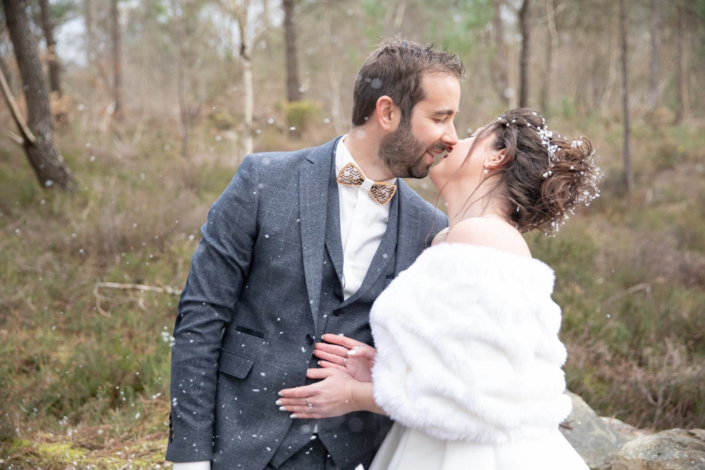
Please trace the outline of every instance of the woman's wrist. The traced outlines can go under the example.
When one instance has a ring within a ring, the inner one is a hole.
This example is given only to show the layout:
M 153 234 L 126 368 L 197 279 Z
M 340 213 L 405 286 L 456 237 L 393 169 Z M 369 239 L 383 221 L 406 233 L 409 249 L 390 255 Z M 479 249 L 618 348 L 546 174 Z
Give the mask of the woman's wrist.
M 385 414 L 384 410 L 375 403 L 373 393 L 373 382 L 363 382 L 355 381 L 352 385 L 351 393 L 353 406 L 356 411 L 366 411 L 381 414 Z

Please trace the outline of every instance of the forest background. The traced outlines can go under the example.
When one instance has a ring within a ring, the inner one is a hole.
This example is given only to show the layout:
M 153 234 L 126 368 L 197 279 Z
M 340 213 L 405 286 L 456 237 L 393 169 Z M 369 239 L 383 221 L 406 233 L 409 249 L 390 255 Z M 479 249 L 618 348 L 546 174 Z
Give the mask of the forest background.
M 705 427 L 705 86 L 705 0 L 103 0 L 3 0 L 0 55 L 8 106 L 0 108 L 0 125 L 7 135 L 0 139 L 0 465 L 4 468 L 159 468 L 163 463 L 168 420 L 170 347 L 177 302 L 209 207 L 227 185 L 246 153 L 317 146 L 349 130 L 353 85 L 362 62 L 382 36 L 397 34 L 459 53 L 467 69 L 456 126 L 460 138 L 510 108 L 527 105 L 543 112 L 551 129 L 575 138 L 585 134 L 595 144 L 603 172 L 602 197 L 570 219 L 555 237 L 527 234 L 534 255 L 557 270 L 555 299 L 563 308 L 562 338 L 570 353 L 565 369 L 569 387 L 599 412 L 637 426 L 657 429 Z M 438 197 L 428 179 L 408 182 L 433 204 Z M 11 33 L 19 14 L 27 23 L 24 43 Z M 38 73 L 29 87 L 21 63 Z

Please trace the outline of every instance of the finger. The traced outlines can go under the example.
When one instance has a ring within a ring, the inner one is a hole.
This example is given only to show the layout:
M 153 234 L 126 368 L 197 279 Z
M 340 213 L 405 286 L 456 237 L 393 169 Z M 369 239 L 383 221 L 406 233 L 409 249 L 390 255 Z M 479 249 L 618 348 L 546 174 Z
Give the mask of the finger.
M 323 368 L 332 368 L 345 372 L 348 370 L 345 366 L 342 366 L 325 361 L 319 361 L 318 364 Z
M 371 347 L 361 348 L 363 347 L 356 347 L 348 351 L 348 357 L 360 357 L 371 360 L 375 359 L 376 353 L 376 349 Z
M 314 351 L 323 351 L 327 353 L 336 355 L 342 357 L 347 357 L 348 349 L 340 346 L 326 344 L 324 343 L 316 343 Z
M 315 384 L 293 388 L 281 390 L 279 393 L 279 397 L 290 398 L 305 398 L 313 395 L 316 391 L 315 387 Z
M 329 417 L 329 416 L 322 414 L 312 413 L 314 414 L 295 413 L 290 415 L 290 418 L 295 419 L 321 419 Z
M 295 407 L 306 407 L 308 410 L 308 406 L 305 400 L 300 398 L 282 398 L 277 400 L 275 404 L 280 407 L 285 407 L 286 409 L 280 411 L 290 411 Z
M 314 369 L 309 369 L 307 373 L 307 377 L 313 379 L 324 379 L 336 374 L 338 371 L 334 369 L 330 368 L 312 368 Z
M 287 407 L 286 412 L 288 413 L 297 415 L 297 417 L 302 418 L 310 418 L 314 413 L 306 406 L 290 406 L 292 407 Z
M 327 353 L 323 351 L 314 351 L 314 355 L 319 358 L 332 363 L 340 365 L 344 365 L 346 361 L 346 357 L 342 357 L 337 355 Z
M 362 347 L 363 346 L 368 346 L 367 344 L 341 335 L 325 334 L 321 336 L 323 340 L 329 343 L 336 344 L 344 347 L 350 349 L 356 346 Z

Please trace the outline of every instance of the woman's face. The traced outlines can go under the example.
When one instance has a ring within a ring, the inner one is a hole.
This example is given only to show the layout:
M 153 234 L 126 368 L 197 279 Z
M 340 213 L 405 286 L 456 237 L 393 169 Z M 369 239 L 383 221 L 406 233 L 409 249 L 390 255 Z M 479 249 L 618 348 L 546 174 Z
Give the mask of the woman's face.
M 483 128 L 480 128 L 468 138 L 458 142 L 453 151 L 449 153 L 436 165 L 430 170 L 430 178 L 436 188 L 440 191 L 451 181 L 461 181 L 465 184 L 469 183 L 474 184 L 479 184 L 483 178 L 483 172 L 488 153 L 491 151 L 491 144 L 494 138 L 493 134 L 486 136 L 476 143 L 471 155 L 467 155 L 476 139 L 476 136 L 480 134 Z

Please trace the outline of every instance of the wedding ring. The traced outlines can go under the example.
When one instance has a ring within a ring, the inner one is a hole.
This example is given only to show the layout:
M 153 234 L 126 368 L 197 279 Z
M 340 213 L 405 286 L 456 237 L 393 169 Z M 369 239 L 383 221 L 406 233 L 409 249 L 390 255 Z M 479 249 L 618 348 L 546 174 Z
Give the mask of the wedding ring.
M 309 413 L 312 413 L 312 404 L 309 403 L 307 399 L 308 398 L 304 398 L 305 403 L 308 407 L 309 409 Z
M 346 365 L 347 359 L 348 358 L 344 358 L 344 365 Z

